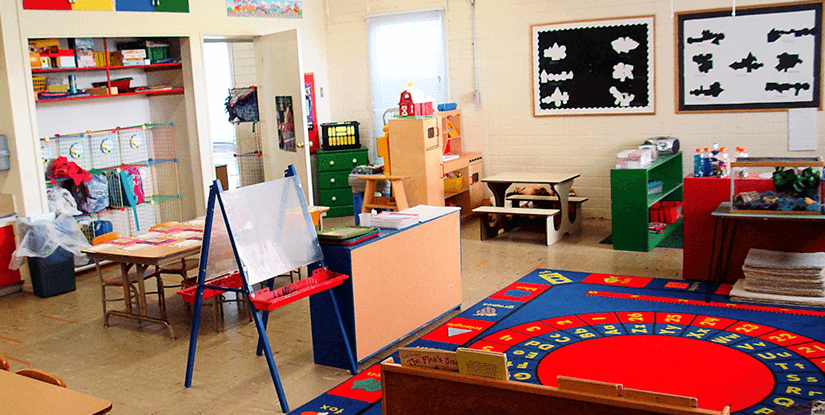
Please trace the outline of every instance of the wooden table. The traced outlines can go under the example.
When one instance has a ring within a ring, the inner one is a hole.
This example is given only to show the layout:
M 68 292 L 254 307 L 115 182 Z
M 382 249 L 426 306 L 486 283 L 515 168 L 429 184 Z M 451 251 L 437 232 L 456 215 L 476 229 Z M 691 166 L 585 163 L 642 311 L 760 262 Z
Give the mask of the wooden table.
M 124 298 L 129 298 L 129 270 L 133 265 L 138 275 L 143 275 L 150 266 L 160 266 L 175 262 L 200 253 L 201 241 L 193 239 L 182 239 L 173 243 L 161 245 L 153 245 L 138 243 L 129 246 L 123 245 L 106 244 L 92 247 L 82 250 L 90 259 L 94 260 L 100 274 L 100 261 L 106 260 L 120 264 L 123 283 Z M 146 294 L 144 278 L 137 278 L 138 286 L 138 300 L 139 310 L 135 314 L 130 301 L 126 301 L 126 311 L 109 310 L 104 317 L 104 323 L 107 327 L 109 316 L 113 315 L 166 325 L 172 338 L 175 339 L 174 329 L 166 319 L 147 316 L 146 310 Z M 188 229 L 180 229 L 182 230 L 198 231 L 198 226 L 193 223 L 201 223 L 195 220 Z M 140 241 L 143 234 L 128 239 Z M 169 233 L 164 236 L 174 239 L 174 233 Z M 132 249 L 136 246 L 140 246 L 140 249 Z
M 6 371 L 0 370 L 0 414 L 29 415 L 59 414 L 64 415 L 92 415 L 108 413 L 112 408 L 112 402 L 41 381 Z
M 724 282 L 728 273 L 731 256 L 735 243 L 738 221 L 794 223 L 798 225 L 809 227 L 816 224 L 825 224 L 825 214 L 790 214 L 764 213 L 759 211 L 731 212 L 731 202 L 722 202 L 711 214 L 714 220 L 714 226 L 711 250 L 711 257 L 708 286 L 706 294 L 706 301 L 709 301 L 711 294 L 715 291 L 715 287 Z M 788 235 L 777 235 L 778 238 L 788 238 Z M 717 252 L 717 238 L 719 247 Z
M 559 198 L 561 214 L 561 223 L 557 231 L 561 235 L 568 233 L 573 233 L 575 226 L 570 220 L 568 198 L 574 180 L 581 175 L 573 173 L 505 172 L 491 176 L 482 178 L 482 182 L 486 183 L 495 197 L 496 206 L 505 207 L 506 197 L 507 190 L 514 184 L 532 184 L 547 185 L 551 186 Z

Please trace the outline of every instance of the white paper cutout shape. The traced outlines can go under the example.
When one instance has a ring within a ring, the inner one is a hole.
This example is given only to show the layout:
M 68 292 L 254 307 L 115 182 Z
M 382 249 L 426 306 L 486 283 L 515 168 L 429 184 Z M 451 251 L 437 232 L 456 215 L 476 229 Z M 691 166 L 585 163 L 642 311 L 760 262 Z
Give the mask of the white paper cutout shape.
M 633 72 L 634 66 L 620 62 L 613 67 L 614 71 L 613 72 L 613 78 L 623 82 L 627 79 L 634 79 Z
M 566 104 L 569 99 L 569 95 L 567 92 L 563 92 L 557 87 L 551 96 L 545 97 L 540 101 L 547 104 L 552 103 L 557 107 L 559 107 L 563 104 Z
M 560 45 L 554 43 L 551 47 L 544 50 L 543 56 L 546 58 L 550 58 L 551 60 L 558 61 L 566 58 L 566 46 Z
M 568 80 L 573 79 L 573 71 L 567 71 L 556 74 L 549 74 L 543 69 L 540 75 L 540 83 L 546 83 L 551 81 L 556 82 Z
M 639 46 L 639 43 L 629 37 L 620 37 L 611 42 L 611 45 L 617 53 L 627 53 L 635 49 Z
M 622 107 L 628 107 L 635 97 L 635 95 L 627 93 L 624 93 L 620 91 L 614 86 L 609 89 L 610 94 L 615 98 L 615 105 Z

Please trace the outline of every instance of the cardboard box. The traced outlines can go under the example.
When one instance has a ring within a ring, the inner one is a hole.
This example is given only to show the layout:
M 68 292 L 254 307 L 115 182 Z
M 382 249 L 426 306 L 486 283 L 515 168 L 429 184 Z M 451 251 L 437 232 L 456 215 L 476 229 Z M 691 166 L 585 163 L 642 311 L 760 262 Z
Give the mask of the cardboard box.
M 91 38 L 76 38 L 74 39 L 70 39 L 70 45 L 74 51 L 74 52 L 78 67 L 92 67 L 96 66 L 94 51 L 94 40 Z
M 617 154 L 616 159 L 616 168 L 622 169 L 623 168 L 644 168 L 649 167 L 652 163 L 652 152 L 649 150 L 640 150 L 626 150 Z
M 51 38 L 49 39 L 35 39 L 29 40 L 29 45 L 30 51 L 41 52 L 52 52 L 56 53 L 60 50 L 59 41 L 57 38 Z
M 55 84 L 51 85 L 46 85 L 47 91 L 47 92 L 56 93 L 64 93 L 68 92 L 68 85 L 66 84 Z

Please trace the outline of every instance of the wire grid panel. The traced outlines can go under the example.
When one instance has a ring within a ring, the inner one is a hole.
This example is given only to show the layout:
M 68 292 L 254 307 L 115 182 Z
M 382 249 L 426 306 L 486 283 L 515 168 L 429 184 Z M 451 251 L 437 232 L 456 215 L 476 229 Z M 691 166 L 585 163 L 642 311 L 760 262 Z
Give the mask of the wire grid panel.
M 112 131 L 101 132 L 93 133 L 89 135 L 89 152 L 91 156 L 92 168 L 99 169 L 109 168 L 121 164 L 121 154 L 118 134 Z
M 167 162 L 163 163 L 153 164 L 151 166 L 153 181 L 153 189 L 152 196 L 177 196 L 180 194 L 178 182 L 178 178 L 177 163 L 173 162 Z
M 156 218 L 154 205 L 150 203 L 141 203 L 133 209 L 128 207 L 124 210 L 128 213 L 129 227 L 129 231 L 128 235 L 136 235 L 148 231 L 150 228 L 158 223 Z M 137 216 L 137 223 L 135 220 L 135 216 Z
M 51 175 L 51 162 L 55 159 L 60 155 L 59 150 L 59 140 L 53 139 L 51 138 L 47 140 L 42 138 L 40 141 L 41 156 L 44 164 L 44 170 L 47 175 Z
M 147 140 L 147 134 L 145 129 L 140 127 L 135 127 L 118 131 L 121 156 L 121 162 L 124 164 L 145 164 L 149 158 L 149 150 L 150 146 Z
M 249 154 L 243 154 L 237 155 L 239 174 L 240 172 L 241 186 L 242 187 L 264 182 L 264 175 L 262 158 L 259 153 L 253 153 Z
M 171 198 L 169 199 L 158 200 L 154 202 L 154 207 L 156 214 L 156 223 L 162 223 L 172 221 L 182 221 L 181 212 L 181 202 L 180 198 Z
M 123 196 L 121 178 L 118 172 L 114 170 L 110 170 L 105 173 L 108 180 L 110 202 L 109 206 L 112 208 L 121 208 L 125 206 Z
M 149 127 L 146 129 L 150 145 L 149 158 L 153 160 L 172 160 L 176 158 L 175 142 L 174 137 L 174 127 L 171 125 L 165 124 L 163 125 L 157 125 Z
M 92 167 L 88 136 L 85 135 L 81 136 L 69 136 L 56 138 L 52 138 L 58 142 L 58 156 L 65 156 L 69 162 L 74 162 L 80 167 L 87 170 Z
M 113 231 L 119 232 L 124 236 L 130 236 L 131 234 L 129 216 L 131 216 L 131 210 L 121 209 L 112 209 L 108 210 L 105 210 L 96 214 L 94 220 L 101 220 L 110 221 L 113 226 Z
M 155 194 L 155 190 L 153 168 L 146 166 L 136 166 L 141 178 L 143 190 L 145 197 L 146 201 L 151 200 L 151 197 Z

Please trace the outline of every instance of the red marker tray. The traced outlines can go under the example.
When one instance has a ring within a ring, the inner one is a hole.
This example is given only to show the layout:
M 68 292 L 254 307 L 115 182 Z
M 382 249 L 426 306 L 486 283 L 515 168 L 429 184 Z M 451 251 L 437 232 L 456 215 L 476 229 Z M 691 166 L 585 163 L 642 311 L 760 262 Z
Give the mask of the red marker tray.
M 251 300 L 257 310 L 261 310 L 270 311 L 274 309 L 306 297 L 334 287 L 342 284 L 349 276 L 344 274 L 339 274 L 323 268 L 315 271 L 311 277 L 296 282 L 272 291 L 267 288 L 257 291 L 251 296 Z

